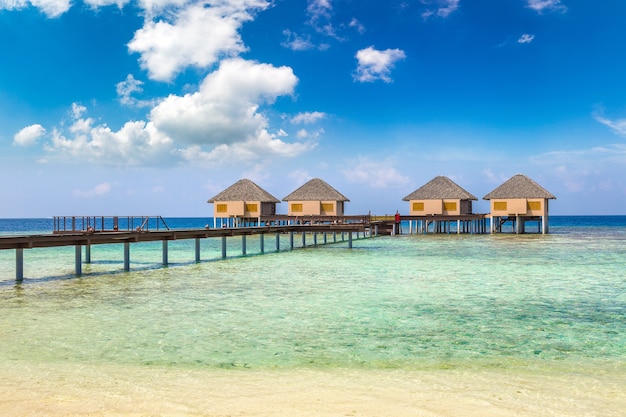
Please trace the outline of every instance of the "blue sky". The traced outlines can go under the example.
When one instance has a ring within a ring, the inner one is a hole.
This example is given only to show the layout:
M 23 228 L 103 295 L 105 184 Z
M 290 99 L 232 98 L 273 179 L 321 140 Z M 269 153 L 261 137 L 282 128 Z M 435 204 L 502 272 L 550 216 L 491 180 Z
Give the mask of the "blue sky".
M 351 200 L 346 207 L 348 214 L 408 212 L 408 204 L 401 199 L 437 175 L 446 175 L 479 198 L 474 211 L 489 210 L 482 197 L 514 174 L 527 174 L 559 198 L 550 205 L 553 214 L 626 214 L 626 24 L 626 2 L 579 0 L 358 0 L 87 0 L 0 0 L 0 218 L 66 215 L 131 215 L 206 216 L 213 211 L 205 201 L 241 178 L 249 178 L 280 199 L 313 177 L 323 178 Z

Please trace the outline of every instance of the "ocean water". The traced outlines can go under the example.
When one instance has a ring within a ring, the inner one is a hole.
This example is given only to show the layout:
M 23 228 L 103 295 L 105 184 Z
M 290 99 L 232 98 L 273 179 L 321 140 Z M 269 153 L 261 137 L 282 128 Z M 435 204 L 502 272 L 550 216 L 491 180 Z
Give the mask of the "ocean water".
M 202 241 L 202 263 L 194 262 L 194 241 L 170 241 L 169 267 L 161 267 L 161 243 L 131 244 L 131 272 L 122 271 L 122 245 L 93 246 L 92 264 L 83 266 L 84 276 L 74 277 L 74 247 L 25 250 L 25 281 L 21 284 L 14 283 L 14 251 L 0 251 L 0 365 L 16 384 L 33 384 L 33 379 L 20 379 L 26 370 L 73 369 L 63 381 L 80 378 L 78 369 L 118 370 L 126 376 L 152 370 L 210 375 L 260 375 L 263 382 L 279 373 L 315 372 L 390 375 L 384 372 L 441 373 L 443 379 L 494 372 L 494 393 L 505 382 L 525 374 L 547 383 L 560 376 L 566 381 L 591 377 L 585 384 L 600 388 L 599 403 L 564 409 L 582 398 L 578 391 L 564 390 L 551 406 L 551 415 L 620 415 L 626 402 L 623 392 L 626 382 L 626 217 L 552 217 L 550 235 L 404 235 L 355 240 L 353 250 L 342 241 L 288 251 L 288 236 L 281 236 L 281 252 L 275 252 L 275 236 L 265 237 L 265 255 L 259 255 L 259 238 L 247 237 L 247 256 L 241 256 L 241 238 L 229 238 L 228 259 L 222 261 L 220 239 Z M 0 220 L 0 234 L 50 232 L 51 220 Z M 208 219 L 168 219 L 169 227 L 204 227 Z M 160 384 L 154 375 L 140 379 L 143 385 Z M 516 411 L 530 406 L 530 402 L 517 404 Z M 463 386 L 470 391 L 486 388 Z

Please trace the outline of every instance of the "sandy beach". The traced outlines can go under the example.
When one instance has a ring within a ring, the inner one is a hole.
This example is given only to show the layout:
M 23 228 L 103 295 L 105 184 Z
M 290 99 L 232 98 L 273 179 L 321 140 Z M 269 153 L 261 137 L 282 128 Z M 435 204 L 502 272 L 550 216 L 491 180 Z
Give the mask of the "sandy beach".
M 132 369 L 110 366 L 101 367 L 56 365 L 17 366 L 3 375 L 0 385 L 0 414 L 7 417 L 18 416 L 416 416 L 601 416 L 622 416 L 626 405 L 626 375 L 613 373 L 602 377 L 571 373 L 556 373 L 545 375 L 491 371 L 464 372 L 451 370 L 431 371 L 378 370 L 282 371 L 229 370 L 219 371 L 151 369 Z

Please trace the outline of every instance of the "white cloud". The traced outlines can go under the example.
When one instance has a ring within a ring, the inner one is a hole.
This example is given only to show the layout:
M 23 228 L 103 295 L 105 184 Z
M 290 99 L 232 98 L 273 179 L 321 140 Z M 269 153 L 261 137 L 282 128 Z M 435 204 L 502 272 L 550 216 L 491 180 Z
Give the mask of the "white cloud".
M 264 131 L 268 123 L 267 119 L 257 111 L 260 103 L 271 104 L 278 96 L 292 94 L 297 80 L 290 67 L 278 67 L 267 64 L 260 64 L 240 59 L 224 60 L 218 70 L 207 76 L 196 93 L 179 96 L 171 95 L 152 110 L 150 116 L 156 127 L 178 142 L 202 145 L 214 145 L 246 141 Z
M 21 129 L 14 137 L 14 145 L 23 146 L 27 146 L 32 145 L 36 143 L 38 139 L 44 136 L 46 132 L 42 125 L 38 124 L 34 124 Z
M 527 0 L 528 7 L 540 13 L 545 10 L 561 11 L 562 13 L 568 9 L 561 2 L 561 0 Z
M 536 35 L 528 34 L 522 34 L 520 38 L 519 38 L 517 42 L 521 44 L 531 43 L 534 40 L 535 36 Z
M 52 137 L 50 142 L 43 148 L 51 154 L 70 157 L 77 160 L 96 163 L 126 166 L 137 166 L 173 163 L 173 141 L 155 128 L 153 124 L 140 121 L 127 122 L 119 131 L 114 131 L 105 125 L 94 125 L 94 120 L 90 118 L 82 118 L 85 108 L 75 104 L 73 108 L 73 120 L 67 131 L 56 129 L 52 132 Z
M 426 10 L 422 13 L 422 17 L 426 19 L 427 18 L 434 15 L 441 17 L 447 17 L 458 9 L 460 0 L 421 0 L 422 3 L 430 5 L 431 4 L 436 4 L 436 8 L 430 8 Z
M 305 129 L 301 129 L 296 133 L 296 137 L 299 139 L 311 138 L 314 139 L 318 138 L 320 136 L 325 133 L 324 129 L 320 129 L 316 131 L 312 132 L 310 132 Z
M 135 93 L 139 93 L 143 92 L 143 87 L 142 89 L 143 82 L 139 80 L 136 80 L 132 74 L 128 74 L 125 80 L 120 82 L 116 84 L 116 90 L 120 103 L 127 106 L 141 107 L 145 107 L 153 105 L 153 103 L 149 101 L 145 101 L 139 100 L 132 96 Z
M 136 32 L 128 47 L 131 52 L 139 53 L 141 66 L 148 71 L 150 78 L 162 81 L 169 81 L 177 74 L 189 66 L 208 68 L 224 57 L 234 57 L 247 50 L 238 32 L 243 23 L 252 19 L 252 11 L 266 9 L 269 5 L 268 1 L 257 0 L 217 1 L 198 2 L 173 12 L 173 23 L 162 20 L 150 20 L 145 22 L 144 27 Z
M 621 136 L 626 136 L 626 119 L 622 119 L 612 120 L 605 118 L 599 115 L 595 115 L 595 119 L 599 122 L 609 127 L 615 133 Z
M 92 189 L 84 191 L 82 190 L 75 190 L 74 195 L 79 197 L 88 198 L 105 195 L 109 193 L 111 189 L 110 183 L 106 182 L 97 185 Z
M 326 118 L 326 114 L 322 112 L 315 111 L 313 112 L 303 112 L 298 114 L 291 119 L 291 123 L 296 124 L 311 124 L 323 119 Z
M 350 21 L 349 26 L 349 27 L 354 28 L 356 29 L 358 33 L 362 34 L 365 33 L 365 28 L 363 24 L 355 18 L 354 18 Z
M 354 78 L 358 82 L 372 82 L 380 79 L 387 83 L 392 81 L 389 75 L 396 62 L 406 57 L 405 53 L 399 49 L 388 49 L 383 51 L 377 50 L 372 45 L 370 47 L 357 51 L 356 57 L 358 64 Z
M 301 37 L 296 33 L 292 32 L 288 29 L 282 31 L 284 36 L 285 34 L 286 40 L 281 43 L 281 46 L 290 49 L 294 51 L 300 51 L 309 50 L 315 48 L 315 46 L 308 37 Z
M 29 4 L 38 9 L 49 18 L 55 18 L 63 14 L 69 10 L 71 6 L 70 0 L 0 0 L 0 10 L 4 9 L 11 10 L 19 10 L 28 7 Z
M 336 32 L 334 27 L 332 24 L 332 7 L 331 0 L 308 0 L 307 12 L 310 17 L 309 24 L 318 32 L 331 37 L 336 37 Z
M 342 171 L 343 175 L 349 182 L 366 184 L 373 188 L 395 188 L 409 184 L 409 178 L 402 175 L 396 170 L 394 160 L 375 161 L 363 156 L 359 156 L 353 161 L 348 162 L 348 167 Z
M 116 5 L 121 9 L 122 8 L 127 4 L 130 3 L 130 0 L 83 0 L 84 3 L 94 8 L 98 8 L 107 6 Z

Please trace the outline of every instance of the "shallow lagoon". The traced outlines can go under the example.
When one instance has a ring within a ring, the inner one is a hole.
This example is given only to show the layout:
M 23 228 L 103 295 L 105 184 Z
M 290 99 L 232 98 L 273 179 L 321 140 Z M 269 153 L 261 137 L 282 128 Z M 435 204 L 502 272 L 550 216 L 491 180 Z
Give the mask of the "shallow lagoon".
M 551 235 L 414 236 L 384 237 L 355 241 L 352 251 L 343 243 L 258 256 L 235 257 L 222 261 L 193 262 L 193 241 L 170 244 L 171 267 L 159 268 L 160 244 L 132 245 L 131 272 L 121 272 L 121 248 L 105 246 L 92 249 L 93 264 L 84 268 L 85 277 L 73 278 L 73 248 L 25 251 L 28 279 L 18 286 L 11 282 L 11 273 L 5 273 L 0 288 L 0 362 L 7 376 L 0 404 L 11 416 L 30 403 L 46 408 L 52 415 L 81 414 L 96 411 L 107 414 L 157 413 L 181 415 L 334 415 L 341 414 L 372 415 L 511 415 L 513 409 L 520 415 L 620 415 L 626 402 L 626 228 L 569 221 L 563 225 L 553 222 Z M 203 242 L 203 260 L 219 257 L 219 243 Z M 0 271 L 9 270 L 14 261 L 12 251 L 0 252 Z M 228 251 L 235 255 L 239 242 L 233 238 Z M 249 254 L 258 243 L 248 238 Z

